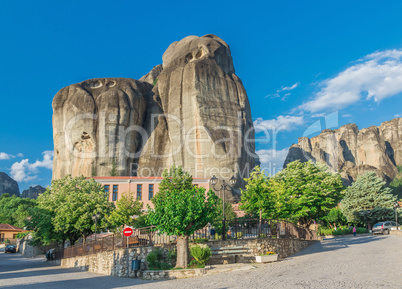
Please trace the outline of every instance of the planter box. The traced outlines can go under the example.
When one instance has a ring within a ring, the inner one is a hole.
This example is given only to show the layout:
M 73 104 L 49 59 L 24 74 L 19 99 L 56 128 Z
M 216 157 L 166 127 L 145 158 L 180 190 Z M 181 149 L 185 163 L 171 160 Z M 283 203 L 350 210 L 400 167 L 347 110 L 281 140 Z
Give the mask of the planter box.
M 256 262 L 260 263 L 273 262 L 277 261 L 278 259 L 278 254 L 274 254 L 272 255 L 256 256 Z

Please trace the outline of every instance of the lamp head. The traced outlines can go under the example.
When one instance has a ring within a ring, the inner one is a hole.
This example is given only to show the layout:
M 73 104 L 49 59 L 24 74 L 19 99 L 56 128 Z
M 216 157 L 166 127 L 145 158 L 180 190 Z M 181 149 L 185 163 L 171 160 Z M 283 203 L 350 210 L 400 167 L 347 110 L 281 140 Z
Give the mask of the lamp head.
M 210 182 L 213 186 L 217 184 L 218 180 L 215 176 L 214 174 L 213 176 L 210 180 Z
M 231 177 L 230 182 L 231 186 L 234 186 L 236 184 L 237 180 L 235 176 L 232 176 L 232 179 Z

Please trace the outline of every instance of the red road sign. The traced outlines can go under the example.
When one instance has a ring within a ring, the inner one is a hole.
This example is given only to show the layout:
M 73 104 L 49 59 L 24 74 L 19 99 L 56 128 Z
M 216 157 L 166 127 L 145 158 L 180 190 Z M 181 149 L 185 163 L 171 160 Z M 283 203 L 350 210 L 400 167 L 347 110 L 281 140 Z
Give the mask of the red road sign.
M 130 228 L 125 228 L 123 232 L 123 234 L 127 237 L 131 236 L 133 234 L 133 230 Z

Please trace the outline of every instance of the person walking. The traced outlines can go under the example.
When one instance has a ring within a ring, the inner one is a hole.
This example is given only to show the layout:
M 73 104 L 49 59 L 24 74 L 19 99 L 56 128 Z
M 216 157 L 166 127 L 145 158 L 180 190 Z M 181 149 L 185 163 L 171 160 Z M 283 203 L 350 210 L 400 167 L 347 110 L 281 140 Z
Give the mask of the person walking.
M 353 234 L 355 238 L 356 236 L 356 227 L 354 225 L 353 230 Z

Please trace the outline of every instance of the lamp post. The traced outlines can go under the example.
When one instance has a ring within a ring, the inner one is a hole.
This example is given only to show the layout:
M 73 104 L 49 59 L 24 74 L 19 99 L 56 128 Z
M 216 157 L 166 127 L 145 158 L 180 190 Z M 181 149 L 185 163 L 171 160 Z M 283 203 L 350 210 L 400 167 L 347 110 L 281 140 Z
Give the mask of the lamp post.
M 92 216 L 93 221 L 94 219 L 95 225 L 95 242 L 97 239 L 97 221 L 100 217 L 100 214 L 98 213 Z
M 230 186 L 226 184 L 225 180 L 222 181 L 223 183 L 219 189 L 218 189 L 215 187 L 218 182 L 218 178 L 214 177 L 216 176 L 214 174 L 213 176 L 210 180 L 210 182 L 213 187 L 215 191 L 223 191 L 223 199 L 222 197 L 223 205 L 223 210 L 222 229 L 222 240 L 225 240 L 226 238 L 225 221 L 225 194 L 226 190 L 232 190 L 234 185 L 235 185 L 237 180 L 234 175 L 229 181 L 230 182 Z
M 397 200 L 394 205 L 395 212 L 396 224 L 396 230 L 398 230 L 398 218 L 397 209 L 399 208 L 399 204 Z

